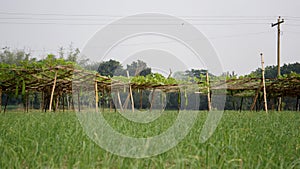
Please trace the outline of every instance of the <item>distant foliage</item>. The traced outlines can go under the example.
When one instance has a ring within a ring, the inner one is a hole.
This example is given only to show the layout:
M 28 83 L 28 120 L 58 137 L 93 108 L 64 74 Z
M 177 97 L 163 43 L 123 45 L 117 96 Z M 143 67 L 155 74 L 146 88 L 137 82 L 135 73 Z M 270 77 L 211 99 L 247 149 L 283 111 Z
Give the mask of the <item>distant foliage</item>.
M 289 64 L 285 64 L 282 66 L 281 67 L 281 76 L 283 75 L 287 75 L 293 73 L 300 74 L 300 63 L 296 62 L 296 63 Z M 271 66 L 267 66 L 265 69 L 265 77 L 268 78 L 276 78 L 277 76 L 277 66 L 273 66 L 275 65 Z M 254 71 L 253 71 L 246 77 L 261 77 L 261 68 L 259 68 Z
M 98 71 L 100 75 L 105 76 L 113 77 L 114 76 L 118 76 L 123 74 L 123 70 L 122 66 L 119 61 L 116 61 L 111 59 L 108 61 L 101 62 L 99 66 L 97 71 Z
M 145 76 L 149 74 L 151 74 L 151 68 L 148 67 L 146 63 L 140 60 L 136 61 L 133 61 L 129 66 L 128 64 L 126 69 L 123 68 L 122 64 L 118 61 L 111 59 L 108 61 L 104 61 L 100 63 L 97 71 L 98 71 L 100 75 L 112 77 L 115 76 L 126 76 L 127 78 L 127 71 L 129 72 L 129 76 Z

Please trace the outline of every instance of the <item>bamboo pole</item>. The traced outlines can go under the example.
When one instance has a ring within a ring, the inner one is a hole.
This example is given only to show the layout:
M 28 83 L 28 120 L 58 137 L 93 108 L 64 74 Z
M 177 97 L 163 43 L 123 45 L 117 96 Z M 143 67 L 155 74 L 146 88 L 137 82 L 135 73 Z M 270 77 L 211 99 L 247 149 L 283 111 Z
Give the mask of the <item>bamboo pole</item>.
M 105 93 L 103 88 L 102 93 L 102 100 L 101 98 L 102 102 L 102 112 L 104 112 L 105 103 L 105 99 L 104 95 Z
M 27 90 L 26 92 L 26 111 L 28 114 L 29 106 L 29 94 Z
M 95 85 L 94 83 L 95 89 L 95 111 L 98 112 L 98 99 L 99 101 L 98 94 L 98 89 L 97 82 L 95 79 Z
M 242 97 L 241 100 L 239 109 L 240 113 L 242 111 L 243 101 L 244 97 Z
M 264 60 L 263 53 L 259 54 L 261 55 L 261 59 L 262 71 L 262 78 L 263 88 L 263 92 L 264 102 L 265 112 L 268 113 L 267 103 L 266 90 L 265 82 L 264 67 Z
M 55 110 L 56 111 L 58 111 L 59 103 L 59 95 L 56 96 Z
M 144 91 L 140 90 L 140 110 L 142 110 L 143 98 L 143 92 Z
M 296 102 L 296 111 L 299 111 L 299 102 L 300 96 L 297 96 L 296 99 L 297 99 Z
M 165 107 L 163 107 L 167 105 L 164 105 L 165 99 L 164 101 L 165 95 L 165 93 L 161 93 L 161 106 L 162 104 L 161 110 L 163 111 Z
M 184 108 L 186 111 L 188 104 L 188 98 L 186 89 L 184 89 L 184 95 L 185 103 Z
M 41 94 L 41 100 L 40 104 L 40 108 L 43 112 L 44 106 L 44 91 L 42 91 Z
M 63 112 L 65 112 L 65 94 L 63 92 L 62 98 L 62 102 Z
M 280 97 L 282 96 L 278 97 L 278 104 L 277 111 L 281 111 L 282 109 L 282 97 Z
M 70 97 L 67 93 L 66 100 L 67 98 L 67 110 L 70 110 Z
M 9 98 L 9 97 L 8 93 L 6 96 L 6 100 L 4 108 L 4 112 L 5 114 L 6 110 Z
M 71 103 L 72 111 L 75 111 L 74 101 L 74 97 L 72 95 L 71 97 L 71 101 L 70 99 Z
M 120 96 L 119 90 L 118 89 L 117 94 L 118 100 L 121 112 L 123 112 L 123 108 Z
M 30 100 L 30 109 L 33 110 L 34 108 L 34 100 L 35 98 L 34 97 L 36 96 L 32 95 L 32 98 Z
M 210 90 L 209 83 L 209 79 L 208 70 L 206 73 L 206 77 L 207 89 L 207 93 L 208 107 L 208 111 L 211 111 L 211 105 Z
M 180 111 L 181 107 L 181 93 L 179 90 L 177 94 L 178 96 L 177 95 L 177 100 L 178 106 L 177 104 L 178 108 L 178 111 Z
M 112 100 L 112 94 L 110 89 L 108 92 L 108 98 L 109 102 L 108 100 L 109 104 L 109 112 L 112 112 L 112 105 L 113 107 L 112 103 L 113 105 Z
M 79 113 L 81 110 L 81 106 L 80 103 L 81 105 L 80 100 L 80 91 L 78 91 L 78 109 Z
M 257 88 L 255 96 L 252 104 L 250 108 L 250 111 L 253 111 L 256 104 L 258 97 L 260 89 L 261 91 L 262 86 L 262 82 L 261 82 L 258 88 Z
M 110 112 L 112 112 L 112 100 L 110 98 L 109 101 Z
M 2 111 L 2 88 L 0 86 L 0 114 Z
M 128 94 L 125 101 L 123 105 L 123 109 L 126 109 L 127 110 L 130 97 L 130 93 L 128 93 Z
M 152 111 L 153 101 L 154 101 L 155 89 L 152 91 L 151 98 L 150 109 L 150 113 Z
M 131 100 L 132 113 L 133 111 L 134 113 L 134 103 L 132 91 L 131 85 L 129 83 L 129 89 Z M 127 76 L 129 80 L 129 73 L 127 70 Z
M 52 89 L 50 100 L 49 107 L 49 108 L 50 113 L 52 108 L 53 97 L 55 89 L 57 76 L 57 71 L 55 72 L 54 83 Z

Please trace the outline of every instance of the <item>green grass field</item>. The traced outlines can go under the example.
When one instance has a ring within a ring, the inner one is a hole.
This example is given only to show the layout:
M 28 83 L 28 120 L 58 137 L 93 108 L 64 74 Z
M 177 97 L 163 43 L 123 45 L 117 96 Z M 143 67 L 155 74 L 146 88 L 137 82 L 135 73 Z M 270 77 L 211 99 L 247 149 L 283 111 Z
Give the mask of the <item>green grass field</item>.
M 267 115 L 262 112 L 225 112 L 220 123 L 212 137 L 205 143 L 200 143 L 199 138 L 200 132 L 208 112 L 200 113 L 198 120 L 188 135 L 174 148 L 160 155 L 148 158 L 140 159 L 127 158 L 114 155 L 102 149 L 87 137 L 80 124 L 75 113 L 36 113 L 12 113 L 0 114 L 0 168 L 300 168 L 300 112 L 271 112 Z M 149 124 L 138 126 L 139 132 L 133 122 L 129 122 L 116 113 L 104 113 L 106 120 L 117 130 L 125 134 L 138 137 L 142 137 L 153 136 L 170 127 L 176 118 L 177 112 L 164 112 L 160 118 Z

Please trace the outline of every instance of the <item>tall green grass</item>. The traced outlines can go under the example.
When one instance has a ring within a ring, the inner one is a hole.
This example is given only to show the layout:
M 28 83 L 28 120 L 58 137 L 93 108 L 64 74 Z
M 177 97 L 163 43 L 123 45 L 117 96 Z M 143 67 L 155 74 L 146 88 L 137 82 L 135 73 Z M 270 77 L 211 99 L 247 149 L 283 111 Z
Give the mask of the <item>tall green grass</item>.
M 199 135 L 208 112 L 201 112 L 195 125 L 185 139 L 174 148 L 162 154 L 150 158 L 140 159 L 125 158 L 114 155 L 102 149 L 87 137 L 82 129 L 75 113 L 12 113 L 0 114 L 0 168 L 300 168 L 300 112 L 271 112 L 267 115 L 262 112 L 225 112 L 223 117 L 216 131 L 206 143 L 202 144 L 199 141 Z M 177 116 L 176 112 L 166 111 L 160 118 L 149 124 L 144 125 L 131 122 L 126 120 L 116 113 L 104 113 L 106 120 L 117 130 L 127 135 L 138 137 L 144 137 L 156 135 L 170 127 Z

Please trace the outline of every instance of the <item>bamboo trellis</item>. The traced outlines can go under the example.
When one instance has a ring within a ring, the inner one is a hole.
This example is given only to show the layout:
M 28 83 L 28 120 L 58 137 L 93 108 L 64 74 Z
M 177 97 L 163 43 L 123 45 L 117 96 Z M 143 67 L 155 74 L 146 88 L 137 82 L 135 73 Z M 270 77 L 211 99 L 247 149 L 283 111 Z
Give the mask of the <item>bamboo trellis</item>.
M 20 82 L 21 78 L 25 84 L 25 91 L 28 92 L 32 91 L 43 93 L 44 97 L 47 97 L 47 94 L 50 94 L 50 111 L 52 106 L 53 96 L 63 95 L 61 93 L 67 93 L 72 94 L 76 88 L 85 87 L 80 84 L 89 81 L 95 84 L 95 93 L 103 91 L 107 91 L 111 92 L 112 89 L 120 90 L 124 88 L 124 86 L 130 86 L 131 90 L 159 89 L 165 92 L 178 92 L 181 88 L 186 86 L 195 85 L 195 83 L 177 84 L 149 84 L 151 83 L 140 84 L 118 81 L 108 77 L 102 76 L 96 73 L 74 68 L 74 66 L 57 66 L 44 69 L 5 68 L 0 69 L 1 73 L 7 75 L 5 79 L 0 79 L 0 95 L 16 92 L 17 89 L 20 93 L 22 89 Z M 211 82 L 206 82 L 209 86 L 204 86 L 205 82 L 202 83 L 198 83 L 199 89 L 208 92 L 221 90 L 234 91 L 236 95 L 242 97 L 245 91 L 253 91 L 253 93 L 262 91 L 261 84 L 261 78 L 243 78 L 239 79 L 234 79 L 218 81 L 215 84 L 212 79 Z M 288 77 L 276 79 L 266 79 L 266 90 L 269 96 L 275 97 L 278 96 L 284 96 L 299 97 L 300 91 L 300 76 L 289 76 Z M 1 104 L 0 105 L 0 112 L 2 109 Z M 2 102 L 0 98 L 0 104 Z

